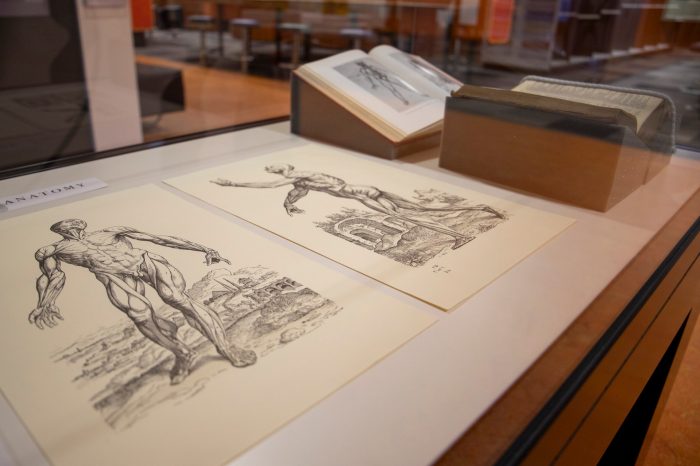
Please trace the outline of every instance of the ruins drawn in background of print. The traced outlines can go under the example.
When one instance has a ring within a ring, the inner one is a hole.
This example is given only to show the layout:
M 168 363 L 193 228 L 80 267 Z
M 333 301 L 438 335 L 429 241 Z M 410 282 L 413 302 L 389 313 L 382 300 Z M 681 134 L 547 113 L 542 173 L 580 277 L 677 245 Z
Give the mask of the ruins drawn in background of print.
M 449 253 L 453 249 L 454 238 L 434 230 L 391 215 L 350 208 L 343 208 L 338 212 L 326 215 L 326 221 L 316 222 L 316 226 L 333 235 L 404 264 L 413 267 L 420 267 L 438 255 Z M 463 235 L 471 241 L 509 219 L 508 214 L 491 208 L 491 212 L 497 212 L 500 217 L 488 211 L 470 210 L 441 211 L 428 209 L 475 207 L 474 204 L 461 197 L 448 194 L 432 189 L 415 190 L 412 201 L 426 208 L 421 214 L 459 234 Z

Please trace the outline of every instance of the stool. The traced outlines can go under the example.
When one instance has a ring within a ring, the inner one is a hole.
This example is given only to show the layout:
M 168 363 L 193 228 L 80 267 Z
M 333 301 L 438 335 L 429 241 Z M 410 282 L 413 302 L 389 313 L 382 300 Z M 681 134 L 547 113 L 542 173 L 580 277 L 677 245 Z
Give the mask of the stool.
M 380 44 L 387 44 L 398 48 L 398 37 L 397 32 L 393 31 L 394 30 L 379 28 L 375 28 L 374 34 L 378 36 Z
M 248 63 L 254 59 L 251 53 L 251 30 L 256 27 L 259 27 L 259 21 L 251 18 L 235 18 L 230 21 L 229 24 L 232 36 L 237 29 L 241 29 L 241 40 L 242 40 L 240 57 L 241 71 L 247 74 L 248 70 Z
M 310 28 L 307 24 L 299 23 L 280 23 L 277 27 L 278 31 L 282 32 L 286 31 L 292 33 L 292 45 L 291 62 L 285 63 L 280 63 L 279 66 L 283 68 L 296 69 L 299 65 L 301 61 L 302 47 L 304 48 L 304 55 L 308 55 L 308 39 Z
M 349 39 L 351 44 L 351 48 L 356 49 L 361 49 L 362 40 L 371 38 L 373 35 L 372 31 L 366 29 L 349 27 L 350 28 L 342 28 L 340 31 L 340 35 L 345 38 Z
M 205 35 L 207 31 L 212 31 L 216 29 L 216 21 L 214 17 L 207 15 L 192 15 L 187 17 L 187 22 L 188 28 L 198 30 L 200 34 L 200 43 L 199 52 L 200 62 L 203 66 L 207 66 L 207 59 L 206 40 Z
M 182 6 L 178 5 L 169 4 L 161 7 L 161 15 L 160 19 L 163 24 L 163 29 L 183 29 L 183 13 Z

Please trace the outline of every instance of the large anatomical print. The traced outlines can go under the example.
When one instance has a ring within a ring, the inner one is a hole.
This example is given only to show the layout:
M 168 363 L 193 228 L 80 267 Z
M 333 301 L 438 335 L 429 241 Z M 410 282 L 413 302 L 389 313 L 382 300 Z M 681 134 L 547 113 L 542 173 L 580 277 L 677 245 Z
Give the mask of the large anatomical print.
M 280 175 L 284 179 L 271 182 L 237 182 L 219 178 L 211 182 L 224 187 L 255 188 L 278 188 L 288 185 L 290 189 L 283 203 L 284 209 L 290 216 L 305 213 L 296 203 L 312 192 L 320 192 L 331 196 L 355 201 L 365 207 L 365 211 L 345 208 L 340 212 L 328 214 L 326 222 L 316 222 L 317 226 L 330 233 L 411 266 L 422 265 L 444 248 L 445 237 L 449 238 L 451 249 L 458 249 L 474 239 L 477 232 L 483 232 L 495 226 L 493 220 L 506 221 L 506 215 L 487 205 L 470 205 L 466 199 L 432 190 L 415 193 L 416 200 L 411 200 L 373 186 L 348 184 L 343 179 L 325 173 L 298 171 L 292 164 L 281 164 L 265 167 L 266 172 Z M 483 222 L 484 218 L 478 214 L 484 214 L 491 220 L 487 228 Z M 423 260 L 411 260 L 412 256 L 423 256 Z M 432 250 L 432 254 L 420 254 L 427 249 Z
M 452 308 L 504 273 L 572 223 L 570 219 L 406 171 L 397 166 L 378 163 L 324 145 L 308 144 L 303 146 L 273 153 L 167 180 L 168 184 L 250 222 L 377 280 L 445 310 Z
M 434 321 L 432 317 L 303 258 L 159 188 L 150 186 L 76 202 L 0 222 L 3 255 L 13 267 L 1 270 L 3 322 L 0 332 L 0 366 L 2 393 L 52 464 L 223 464 L 346 383 Z M 207 438 L 207 449 L 189 447 L 193 437 Z M 90 441 L 82 441 L 85 432 L 90 431 Z

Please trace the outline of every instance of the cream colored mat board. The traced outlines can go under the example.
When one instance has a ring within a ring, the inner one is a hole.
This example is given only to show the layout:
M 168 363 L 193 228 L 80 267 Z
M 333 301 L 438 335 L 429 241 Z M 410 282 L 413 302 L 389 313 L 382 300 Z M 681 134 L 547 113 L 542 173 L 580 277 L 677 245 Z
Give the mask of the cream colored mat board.
M 0 366 L 1 391 L 53 465 L 122 465 L 126 464 L 215 465 L 224 464 L 339 388 L 433 323 L 434 317 L 373 287 L 352 280 L 243 229 L 156 186 L 144 186 L 56 207 L 0 222 L 1 287 Z
M 407 172 L 397 167 L 372 162 L 320 144 L 309 144 L 166 180 L 168 184 L 263 228 L 399 290 L 446 310 L 472 295 L 525 258 L 573 223 L 571 219 Z

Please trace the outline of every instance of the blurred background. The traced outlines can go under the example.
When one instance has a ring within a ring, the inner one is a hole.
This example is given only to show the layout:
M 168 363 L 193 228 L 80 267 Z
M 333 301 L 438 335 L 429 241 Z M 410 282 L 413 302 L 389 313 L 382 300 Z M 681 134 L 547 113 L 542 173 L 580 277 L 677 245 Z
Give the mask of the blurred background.
M 0 5 L 0 175 L 9 176 L 20 167 L 42 167 L 77 156 L 288 116 L 290 71 L 304 63 L 353 48 L 368 50 L 379 44 L 390 44 L 407 52 L 419 55 L 465 83 L 504 88 L 514 87 L 522 77 L 531 74 L 659 91 L 672 97 L 681 118 L 677 130 L 677 144 L 700 150 L 700 0 L 305 0 L 175 0 L 1 0 Z

